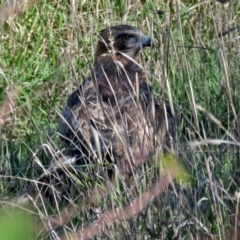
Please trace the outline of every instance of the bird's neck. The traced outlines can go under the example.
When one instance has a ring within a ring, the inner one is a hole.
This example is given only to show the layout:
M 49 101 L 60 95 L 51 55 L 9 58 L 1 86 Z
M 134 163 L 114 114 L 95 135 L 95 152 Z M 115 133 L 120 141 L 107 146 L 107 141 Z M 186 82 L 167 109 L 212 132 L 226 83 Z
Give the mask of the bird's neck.
M 100 54 L 102 55 L 96 57 L 95 60 L 94 64 L 94 68 L 96 72 L 103 71 L 107 73 L 110 71 L 117 70 L 117 72 L 127 72 L 131 71 L 138 72 L 143 72 L 143 69 L 134 59 L 123 53 L 117 53 L 113 54 L 109 53 L 104 53 L 106 54 Z

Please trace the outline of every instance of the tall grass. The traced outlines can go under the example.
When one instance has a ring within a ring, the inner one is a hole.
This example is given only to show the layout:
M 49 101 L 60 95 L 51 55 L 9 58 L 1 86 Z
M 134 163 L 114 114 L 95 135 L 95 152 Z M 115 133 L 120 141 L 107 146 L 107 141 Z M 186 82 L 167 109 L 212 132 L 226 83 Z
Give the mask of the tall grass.
M 1 27 L 0 68 L 0 99 L 3 103 L 7 93 L 15 93 L 14 108 L 1 127 L 0 169 L 1 173 L 0 178 L 1 200 L 8 201 L 26 188 L 30 181 L 35 180 L 50 163 L 57 151 L 61 151 L 65 147 L 58 138 L 57 129 L 59 115 L 66 101 L 67 96 L 90 74 L 90 67 L 93 62 L 98 32 L 106 26 L 127 23 L 139 27 L 154 38 L 155 48 L 141 55 L 138 60 L 143 65 L 159 99 L 172 103 L 177 117 L 178 126 L 177 131 L 178 135 L 176 147 L 179 160 L 186 168 L 191 180 L 187 185 L 177 181 L 161 196 L 154 199 L 143 212 L 136 217 L 111 226 L 100 235 L 109 239 L 148 239 L 198 239 L 204 236 L 210 236 L 224 239 L 230 226 L 234 225 L 229 216 L 235 209 L 236 199 L 234 193 L 239 191 L 239 132 L 240 86 L 239 82 L 240 70 L 240 41 L 238 28 L 221 37 L 221 33 L 237 25 L 239 20 L 240 4 L 238 0 L 233 0 L 224 5 L 213 0 L 199 1 L 176 1 L 168 0 L 135 1 L 131 0 L 115 1 L 69 1 L 45 0 L 37 2 L 29 2 L 30 5 L 15 11 L 10 11 L 8 17 L 0 16 L 4 20 Z M 111 202 L 116 206 L 120 206 L 131 201 L 140 190 L 145 191 L 158 174 L 154 167 L 148 165 L 144 172 L 138 175 L 133 189 L 121 189 L 100 204 L 103 210 Z M 74 219 L 64 230 L 60 229 L 56 233 L 64 231 L 74 231 L 75 227 L 91 223 L 97 216 L 84 209 L 83 213 Z M 69 176 L 75 187 L 69 197 L 76 197 L 76 188 L 81 193 L 81 180 Z M 38 215 L 58 214 L 62 209 L 39 210 Z M 15 2 L 10 2 L 8 7 L 13 8 Z M 157 14 L 157 10 L 163 10 L 165 14 Z

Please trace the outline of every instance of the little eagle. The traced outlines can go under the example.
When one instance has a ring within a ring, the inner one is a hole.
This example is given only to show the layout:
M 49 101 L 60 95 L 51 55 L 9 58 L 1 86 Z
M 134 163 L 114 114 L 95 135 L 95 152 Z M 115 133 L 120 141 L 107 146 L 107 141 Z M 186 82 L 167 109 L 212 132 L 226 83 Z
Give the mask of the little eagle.
M 79 87 L 68 97 L 66 105 L 63 110 L 59 123 L 59 131 L 61 138 L 67 145 L 67 155 L 78 157 L 81 164 L 85 164 L 89 163 L 100 164 L 111 163 L 116 165 L 120 172 L 125 173 L 131 171 L 145 162 L 157 149 L 163 152 L 170 148 L 175 130 L 175 121 L 170 106 L 161 104 L 157 100 L 154 95 L 151 83 L 148 80 L 143 68 L 136 62 L 135 58 L 139 51 L 144 48 L 153 46 L 152 39 L 144 34 L 141 30 L 133 26 L 127 25 L 119 25 L 106 28 L 100 32 L 95 57 L 94 65 L 89 78 L 85 79 Z
M 63 165 L 71 164 L 90 166 L 94 165 L 100 167 L 100 174 L 106 169 L 107 179 L 114 179 L 114 165 L 122 176 L 134 170 L 145 163 L 151 158 L 152 154 L 161 154 L 171 149 L 175 136 L 175 120 L 172 112 L 170 106 L 159 103 L 154 96 L 152 85 L 148 80 L 143 68 L 136 62 L 135 57 L 140 50 L 146 47 L 152 47 L 153 43 L 149 36 L 145 36 L 141 30 L 135 27 L 128 25 L 118 25 L 105 28 L 100 32 L 95 57 L 94 65 L 89 78 L 85 79 L 75 91 L 68 97 L 67 102 L 62 112 L 59 122 L 59 133 L 61 138 L 66 144 L 66 151 L 63 158 Z M 61 194 L 68 188 L 64 183 L 61 173 L 58 162 L 52 165 L 36 181 L 39 189 L 47 195 L 53 195 L 51 188 L 46 183 L 50 182 Z M 17 204 L 23 204 L 27 202 L 29 197 L 35 198 L 36 195 L 35 186 L 31 186 L 14 200 Z M 94 189 L 92 195 L 96 194 Z M 53 177 L 56 173 L 56 179 Z M 70 159 L 74 159 L 73 163 Z

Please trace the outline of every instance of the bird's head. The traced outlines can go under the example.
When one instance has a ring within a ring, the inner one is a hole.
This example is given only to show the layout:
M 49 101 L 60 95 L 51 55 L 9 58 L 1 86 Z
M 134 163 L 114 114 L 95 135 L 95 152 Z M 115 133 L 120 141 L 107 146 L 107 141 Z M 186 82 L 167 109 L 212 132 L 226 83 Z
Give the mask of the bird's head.
M 150 37 L 145 35 L 144 34 L 141 30 L 135 27 L 128 25 L 119 25 L 115 26 L 107 27 L 100 32 L 99 37 L 96 53 L 96 57 L 98 57 L 104 54 L 106 54 L 110 51 L 114 52 L 116 55 L 119 54 L 123 53 L 127 55 L 132 58 L 134 58 L 141 48 L 147 47 L 151 47 L 153 45 L 152 41 Z

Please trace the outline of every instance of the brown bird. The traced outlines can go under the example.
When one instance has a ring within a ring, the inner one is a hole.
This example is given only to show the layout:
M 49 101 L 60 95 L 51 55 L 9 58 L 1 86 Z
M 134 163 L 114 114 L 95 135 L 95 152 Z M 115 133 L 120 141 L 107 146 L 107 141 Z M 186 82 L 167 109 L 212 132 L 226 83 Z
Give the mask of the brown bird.
M 68 98 L 66 105 L 62 112 L 62 116 L 59 123 L 59 130 L 61 137 L 67 144 L 67 154 L 71 156 L 77 156 L 81 164 L 95 163 L 102 164 L 110 163 L 116 164 L 121 173 L 128 172 L 145 162 L 149 157 L 151 153 L 157 149 L 161 152 L 170 148 L 171 138 L 174 138 L 175 126 L 174 118 L 169 106 L 163 107 L 154 97 L 151 83 L 147 79 L 146 75 L 143 69 L 134 59 L 138 52 L 145 47 L 150 47 L 154 44 L 149 36 L 145 36 L 141 30 L 135 27 L 128 25 L 118 25 L 116 26 L 108 27 L 101 31 L 99 37 L 96 52 L 94 65 L 91 77 L 87 78 Z
M 38 228 L 47 231 L 57 227 L 66 225 L 69 221 L 81 211 L 83 205 L 90 207 L 97 206 L 98 200 L 104 197 L 115 188 L 114 182 L 116 170 L 122 176 L 126 176 L 151 159 L 152 154 L 160 154 L 171 150 L 175 135 L 175 120 L 170 107 L 164 104 L 160 104 L 154 96 L 152 85 L 148 80 L 143 68 L 135 60 L 136 55 L 143 47 L 153 47 L 152 39 L 144 34 L 140 29 L 127 25 L 119 25 L 106 28 L 100 32 L 93 69 L 89 78 L 85 79 L 75 91 L 70 95 L 64 108 L 59 123 L 59 131 L 61 138 L 66 144 L 66 152 L 59 157 L 55 161 L 29 188 L 12 201 L 16 204 L 27 204 L 32 199 L 37 206 L 42 202 L 42 196 L 47 200 L 43 202 L 51 205 L 56 204 L 59 209 L 59 202 L 67 204 L 61 200 L 74 198 L 68 196 L 69 192 L 74 192 L 75 198 L 77 193 L 81 194 L 85 191 L 84 198 L 80 199 L 81 205 L 78 209 L 78 198 L 65 208 L 58 217 L 46 219 L 43 225 L 39 224 Z M 97 178 L 103 179 L 103 184 L 99 184 L 99 179 L 95 186 L 88 191 L 88 181 L 78 181 L 82 184 L 76 184 L 75 178 L 84 180 L 86 175 L 93 176 L 92 181 Z M 72 165 L 82 165 L 80 173 Z M 87 186 L 82 191 L 81 187 L 85 182 Z
M 68 98 L 66 105 L 63 110 L 59 123 L 59 131 L 61 138 L 66 144 L 66 150 L 65 154 L 66 158 L 62 158 L 61 165 L 72 165 L 72 163 L 86 166 L 90 172 L 95 173 L 90 166 L 99 166 L 101 171 L 106 173 L 105 177 L 110 178 L 114 175 L 113 166 L 117 166 L 120 174 L 125 175 L 148 161 L 154 153 L 160 154 L 171 149 L 175 134 L 175 121 L 170 106 L 161 104 L 155 99 L 151 83 L 147 79 L 144 69 L 136 62 L 135 57 L 142 48 L 154 46 L 150 36 L 145 36 L 141 30 L 135 27 L 128 25 L 118 25 L 105 28 L 100 33 L 96 51 L 94 64 L 90 77 L 84 80 L 80 85 Z M 59 168 L 57 163 L 49 168 L 50 175 L 45 173 L 38 179 L 38 187 L 43 182 L 49 182 L 57 188 L 53 182 L 54 174 Z M 28 196 L 34 197 L 36 192 L 32 186 L 19 197 L 16 202 L 24 202 Z M 57 174 L 56 180 L 59 185 L 63 185 L 62 174 Z M 45 186 L 43 191 L 48 191 Z

